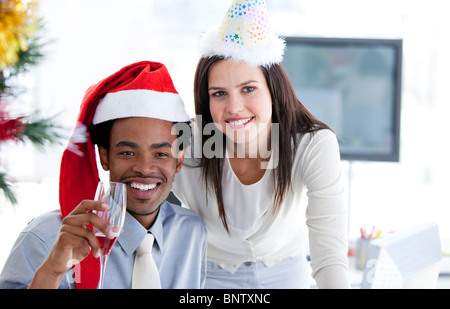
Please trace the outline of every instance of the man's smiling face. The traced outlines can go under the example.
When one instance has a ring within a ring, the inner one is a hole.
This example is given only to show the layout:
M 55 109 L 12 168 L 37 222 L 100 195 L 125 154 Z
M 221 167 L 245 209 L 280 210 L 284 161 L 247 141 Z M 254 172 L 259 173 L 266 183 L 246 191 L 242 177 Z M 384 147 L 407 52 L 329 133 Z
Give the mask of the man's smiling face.
M 153 223 L 160 205 L 165 201 L 171 190 L 174 176 L 181 168 L 183 157 L 177 158 L 176 151 L 171 148 L 178 136 L 171 134 L 173 122 L 150 118 L 136 117 L 115 120 L 112 127 L 110 137 L 110 149 L 99 148 L 101 162 L 104 169 L 110 171 L 110 180 L 127 184 L 127 209 L 139 221 L 145 226 Z

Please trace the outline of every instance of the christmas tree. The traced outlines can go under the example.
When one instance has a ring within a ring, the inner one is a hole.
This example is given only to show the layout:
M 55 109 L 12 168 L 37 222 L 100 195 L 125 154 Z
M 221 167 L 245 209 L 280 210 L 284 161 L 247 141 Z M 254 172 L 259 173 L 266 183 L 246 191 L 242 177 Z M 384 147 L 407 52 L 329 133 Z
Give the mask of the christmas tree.
M 46 146 L 58 142 L 62 137 L 60 133 L 61 127 L 54 123 L 55 117 L 40 117 L 38 110 L 26 115 L 11 115 L 9 108 L 20 94 L 27 90 L 19 89 L 14 83 L 16 77 L 27 72 L 42 59 L 43 55 L 40 51 L 44 45 L 41 41 L 40 32 L 43 28 L 42 21 L 36 17 L 36 1 L 10 0 L 0 0 L 0 148 L 6 141 L 14 141 L 22 143 L 30 142 L 41 150 L 45 150 Z M 17 203 L 17 199 L 14 193 L 11 179 L 0 162 L 0 188 L 8 200 L 13 204 Z

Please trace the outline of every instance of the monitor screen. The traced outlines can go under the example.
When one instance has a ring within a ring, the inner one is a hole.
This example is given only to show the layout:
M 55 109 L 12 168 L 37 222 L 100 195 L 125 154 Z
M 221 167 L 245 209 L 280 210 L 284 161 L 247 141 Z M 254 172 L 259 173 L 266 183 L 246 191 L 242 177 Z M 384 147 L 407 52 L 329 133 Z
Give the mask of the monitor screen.
M 329 125 L 335 132 L 340 143 L 341 159 L 346 160 L 379 161 L 399 162 L 401 88 L 402 64 L 402 40 L 332 38 L 288 37 L 286 41 L 287 45 L 283 63 L 289 75 L 298 98 L 307 109 L 318 118 Z

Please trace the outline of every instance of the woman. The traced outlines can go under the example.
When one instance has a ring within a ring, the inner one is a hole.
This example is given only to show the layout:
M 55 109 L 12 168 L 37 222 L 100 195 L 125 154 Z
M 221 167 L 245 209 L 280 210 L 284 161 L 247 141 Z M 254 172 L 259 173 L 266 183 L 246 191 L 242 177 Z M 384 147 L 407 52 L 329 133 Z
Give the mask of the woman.
M 184 166 L 174 184 L 173 190 L 182 203 L 196 212 L 204 219 L 208 233 L 208 264 L 206 288 L 310 288 L 311 272 L 319 288 L 348 288 L 349 284 L 346 274 L 347 260 L 346 208 L 343 198 L 343 191 L 338 143 L 331 129 L 308 112 L 297 98 L 282 64 L 262 61 L 257 65 L 248 60 L 253 58 L 230 55 L 221 50 L 204 55 L 197 66 L 194 88 L 196 114 L 201 116 L 200 128 L 202 157 Z M 308 242 L 308 233 L 311 263 L 307 262 Z M 307 204 L 305 200 L 305 187 L 307 191 Z M 212 122 L 216 129 L 211 133 Z M 194 189 L 187 183 L 197 185 Z

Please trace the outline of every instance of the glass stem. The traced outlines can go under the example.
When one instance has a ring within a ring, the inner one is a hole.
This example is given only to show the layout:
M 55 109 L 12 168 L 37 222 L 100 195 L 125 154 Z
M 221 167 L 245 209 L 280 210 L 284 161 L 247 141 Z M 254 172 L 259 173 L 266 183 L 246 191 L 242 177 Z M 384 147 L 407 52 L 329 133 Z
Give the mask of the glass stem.
M 103 285 L 104 279 L 105 269 L 108 255 L 105 256 L 101 254 L 100 255 L 100 276 L 98 285 L 98 289 L 103 289 Z

